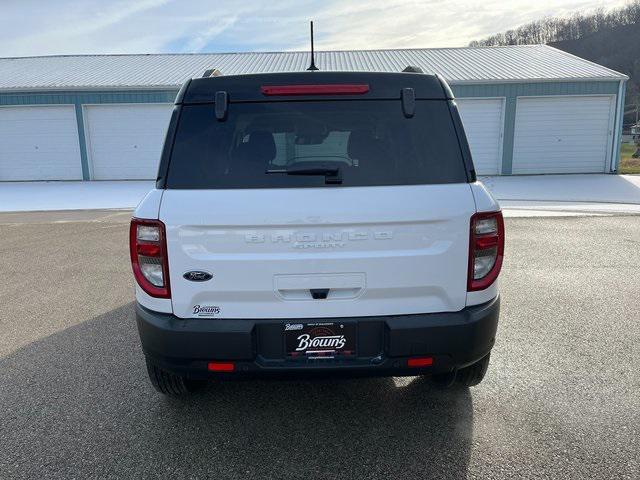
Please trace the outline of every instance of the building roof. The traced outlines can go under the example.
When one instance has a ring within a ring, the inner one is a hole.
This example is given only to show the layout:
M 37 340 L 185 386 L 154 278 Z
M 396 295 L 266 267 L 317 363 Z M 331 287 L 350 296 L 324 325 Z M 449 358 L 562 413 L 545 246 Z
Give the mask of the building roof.
M 0 58 L 0 90 L 104 89 L 141 88 L 175 88 L 189 78 L 201 76 L 206 69 L 216 68 L 226 75 L 234 74 L 303 71 L 309 65 L 309 52 L 286 52 L 173 54 L 93 55 L 56 56 Z M 316 51 L 316 64 L 322 70 L 345 71 L 400 71 L 408 65 L 420 66 L 425 72 L 441 74 L 450 84 L 473 83 L 493 83 L 523 81 L 601 80 L 616 80 L 627 79 L 625 75 L 546 45 L 526 46 L 340 51 Z

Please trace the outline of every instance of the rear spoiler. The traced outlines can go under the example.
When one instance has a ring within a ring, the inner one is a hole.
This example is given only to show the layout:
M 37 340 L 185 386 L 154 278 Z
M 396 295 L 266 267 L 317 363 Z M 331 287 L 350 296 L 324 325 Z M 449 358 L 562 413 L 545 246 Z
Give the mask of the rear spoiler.
M 366 85 L 370 87 L 368 92 L 338 93 L 334 95 L 323 94 L 322 98 L 327 100 L 338 99 L 401 99 L 403 89 L 413 89 L 416 100 L 445 100 L 453 98 L 453 94 L 442 78 L 436 75 L 417 72 L 415 66 L 411 71 L 394 73 L 386 72 L 339 72 L 311 71 L 284 73 L 233 75 L 229 76 L 219 75 L 187 80 L 176 97 L 176 104 L 193 104 L 214 103 L 217 92 L 227 92 L 229 102 L 258 101 L 275 101 L 288 99 L 290 94 L 276 95 L 271 87 L 281 86 L 338 85 Z M 312 93 L 296 95 L 296 100 L 311 100 L 319 98 Z

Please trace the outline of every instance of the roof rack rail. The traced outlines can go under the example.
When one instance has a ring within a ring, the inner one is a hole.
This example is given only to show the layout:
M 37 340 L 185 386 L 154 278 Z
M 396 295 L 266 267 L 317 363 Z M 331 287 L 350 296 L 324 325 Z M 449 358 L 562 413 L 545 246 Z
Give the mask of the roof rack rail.
M 424 72 L 421 68 L 416 66 L 408 65 L 402 71 L 402 72 L 413 73 L 424 73 Z
M 205 71 L 202 76 L 204 78 L 213 77 L 222 76 L 222 71 L 221 73 L 218 69 L 212 68 L 205 70 Z

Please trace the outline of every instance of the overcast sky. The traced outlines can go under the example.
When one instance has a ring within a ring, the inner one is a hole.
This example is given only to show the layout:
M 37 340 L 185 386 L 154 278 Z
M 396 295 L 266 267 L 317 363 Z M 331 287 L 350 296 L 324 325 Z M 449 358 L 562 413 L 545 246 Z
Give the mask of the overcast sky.
M 432 0 L 418 1 L 396 0 L 274 0 L 267 1 L 231 0 L 0 0 L 0 57 L 61 54 L 112 53 L 204 52 L 293 50 L 308 49 L 308 20 L 313 19 L 315 23 L 317 49 L 359 49 L 466 46 L 469 41 L 512 28 L 532 20 L 551 15 L 563 15 L 605 6 L 609 8 L 625 4 L 624 0 L 595 1 L 585 0 Z

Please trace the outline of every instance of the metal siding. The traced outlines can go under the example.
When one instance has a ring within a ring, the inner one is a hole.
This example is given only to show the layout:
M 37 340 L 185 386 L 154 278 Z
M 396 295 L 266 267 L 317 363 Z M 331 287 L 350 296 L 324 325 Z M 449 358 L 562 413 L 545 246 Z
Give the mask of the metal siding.
M 478 175 L 496 175 L 501 173 L 502 132 L 504 125 L 503 117 L 504 113 L 504 98 L 459 98 L 457 104 L 472 154 L 475 170 Z
M 608 161 L 612 150 L 613 132 L 613 121 L 615 109 L 613 95 L 559 96 L 545 96 L 519 97 L 516 115 L 516 129 L 514 137 L 514 160 L 513 171 L 522 174 L 549 173 L 603 173 L 608 171 Z
M 0 178 L 4 181 L 45 180 L 78 180 L 82 178 L 81 162 L 75 111 L 74 106 L 68 104 L 60 105 L 17 105 L 0 107 L 0 135 L 2 146 L 0 150 Z
M 94 55 L 0 58 L 0 89 L 24 89 L 133 88 L 163 89 L 168 87 L 176 88 L 189 78 L 201 76 L 207 68 L 218 68 L 224 75 L 255 73 L 305 71 L 309 63 L 309 53 L 305 51 L 290 52 L 268 52 L 128 55 Z M 576 79 L 619 80 L 627 77 L 617 72 L 546 45 L 521 45 L 498 47 L 411 49 L 347 51 L 316 51 L 316 63 L 321 70 L 334 71 L 375 71 L 398 72 L 408 65 L 418 66 L 428 73 L 439 73 L 451 83 L 472 82 L 478 83 L 515 81 L 520 82 Z
M 107 180 L 156 179 L 162 146 L 173 107 L 171 103 L 139 103 L 86 105 L 84 109 L 84 116 L 86 123 L 87 146 L 90 162 L 92 179 Z
M 541 82 L 474 85 L 451 85 L 452 91 L 456 97 L 505 97 L 504 134 L 503 142 L 502 175 L 512 174 L 514 134 L 515 130 L 515 119 L 517 99 L 520 96 L 573 95 L 585 95 L 618 94 L 619 81 L 610 81 L 606 82 L 594 81 L 589 82 L 583 81 L 575 82 Z

